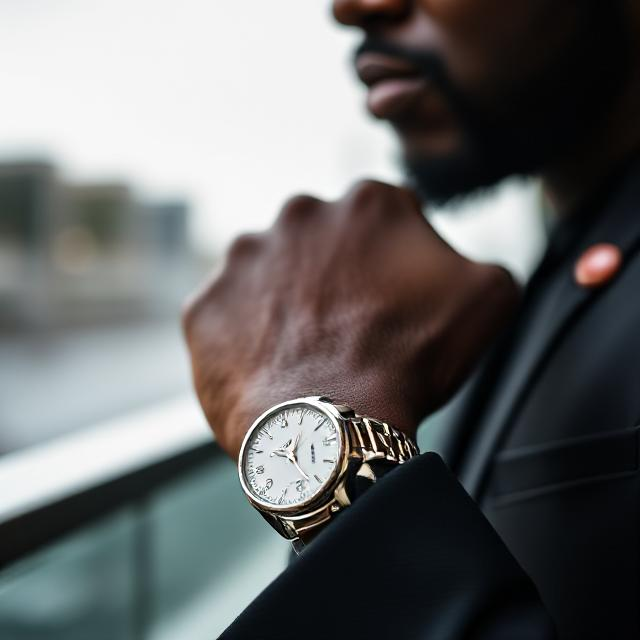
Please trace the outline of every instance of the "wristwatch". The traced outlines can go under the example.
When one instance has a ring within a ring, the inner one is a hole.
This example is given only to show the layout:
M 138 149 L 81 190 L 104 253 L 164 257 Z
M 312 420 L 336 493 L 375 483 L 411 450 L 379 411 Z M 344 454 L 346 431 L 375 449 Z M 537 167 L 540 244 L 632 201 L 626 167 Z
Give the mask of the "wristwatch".
M 349 407 L 334 403 L 326 397 L 313 396 L 295 399 L 273 406 L 255 420 L 244 438 L 238 464 L 241 485 L 250 502 L 282 536 L 292 541 L 297 553 L 329 521 L 352 502 L 355 483 L 362 479 L 373 484 L 381 474 L 417 455 L 419 451 L 414 441 L 385 422 L 358 415 Z

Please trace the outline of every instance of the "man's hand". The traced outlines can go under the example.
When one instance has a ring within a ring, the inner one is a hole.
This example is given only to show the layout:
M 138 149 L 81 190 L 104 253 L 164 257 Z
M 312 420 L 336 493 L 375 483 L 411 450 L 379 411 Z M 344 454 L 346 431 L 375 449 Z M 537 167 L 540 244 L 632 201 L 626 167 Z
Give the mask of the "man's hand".
M 418 203 L 410 191 L 369 181 L 359 183 L 340 201 L 328 203 L 304 195 L 288 201 L 270 232 L 239 237 L 230 249 L 224 271 L 185 307 L 184 326 L 191 353 L 195 388 L 219 444 L 236 459 L 244 436 L 252 421 L 272 404 L 301 396 L 323 395 L 349 405 L 359 412 L 388 421 L 412 437 L 421 419 L 450 398 L 506 322 L 518 302 L 518 289 L 507 272 L 496 266 L 475 263 L 459 255 L 439 237 L 422 215 Z

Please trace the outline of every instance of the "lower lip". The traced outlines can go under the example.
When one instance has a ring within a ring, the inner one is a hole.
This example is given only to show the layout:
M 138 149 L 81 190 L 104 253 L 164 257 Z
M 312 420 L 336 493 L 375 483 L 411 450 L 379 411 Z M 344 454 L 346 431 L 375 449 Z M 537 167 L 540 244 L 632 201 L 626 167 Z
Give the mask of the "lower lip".
M 369 110 L 375 117 L 383 119 L 390 119 L 400 114 L 412 104 L 426 90 L 427 82 L 422 78 L 390 78 L 376 83 L 370 87 L 367 100 L 367 106 Z

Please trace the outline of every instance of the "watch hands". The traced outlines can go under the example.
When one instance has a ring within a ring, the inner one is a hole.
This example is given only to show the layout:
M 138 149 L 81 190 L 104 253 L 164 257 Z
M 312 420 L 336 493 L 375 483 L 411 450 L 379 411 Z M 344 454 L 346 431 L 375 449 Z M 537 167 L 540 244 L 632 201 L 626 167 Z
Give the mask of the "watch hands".
M 300 431 L 292 441 L 291 439 L 280 448 L 274 450 L 270 453 L 270 457 L 276 456 L 280 457 L 284 457 L 294 464 L 299 473 L 308 481 L 310 480 L 309 476 L 302 470 L 298 463 L 295 453 L 303 431 Z
M 276 456 L 281 457 L 287 458 L 291 462 L 292 462 L 298 471 L 306 480 L 310 480 L 309 476 L 303 471 L 299 465 L 294 453 L 292 451 L 280 449 L 276 449 L 270 453 L 270 457 Z
M 296 451 L 301 435 L 301 431 L 296 435 L 295 440 L 290 439 L 278 450 L 293 453 Z
M 308 481 L 310 480 L 309 476 L 302 470 L 298 463 L 295 453 L 297 449 L 302 433 L 301 429 L 296 436 L 294 440 L 287 449 L 290 455 L 288 457 L 290 461 L 294 464 L 301 475 Z
M 295 456 L 295 455 L 291 454 L 288 458 L 295 466 L 301 475 L 308 481 L 310 480 L 309 476 L 303 471 L 299 465 Z

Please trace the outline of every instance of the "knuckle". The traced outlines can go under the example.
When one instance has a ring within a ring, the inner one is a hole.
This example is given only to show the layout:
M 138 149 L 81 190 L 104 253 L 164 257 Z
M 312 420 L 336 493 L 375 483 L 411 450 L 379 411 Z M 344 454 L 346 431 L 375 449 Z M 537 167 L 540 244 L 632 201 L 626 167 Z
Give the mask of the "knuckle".
M 262 234 L 254 233 L 247 233 L 239 236 L 234 239 L 227 252 L 227 264 L 231 265 L 246 259 L 250 259 L 256 256 L 261 250 L 264 243 L 264 238 Z
M 408 205 L 408 209 L 421 213 L 423 212 L 423 204 L 417 192 L 413 189 L 405 186 L 406 187 L 400 187 L 396 189 L 397 195 L 404 204 Z
M 479 272 L 480 276 L 479 284 L 481 289 L 485 292 L 485 300 L 491 300 L 493 308 L 500 309 L 506 312 L 515 308 L 519 301 L 521 294 L 520 287 L 512 275 L 508 270 L 501 266 L 493 264 L 482 263 L 476 264 L 476 268 Z
M 318 199 L 312 196 L 306 194 L 302 194 L 291 197 L 283 206 L 277 220 L 277 224 L 286 227 L 299 224 L 309 217 L 309 215 L 317 211 L 322 202 Z
M 357 182 L 352 186 L 347 195 L 347 199 L 356 200 L 365 199 L 369 199 L 373 197 L 378 197 L 383 190 L 385 189 L 386 185 L 378 181 L 371 179 L 364 179 Z
M 379 205 L 387 202 L 397 189 L 390 185 L 374 180 L 366 179 L 358 182 L 350 189 L 344 199 L 348 205 L 348 211 L 352 213 L 382 211 L 386 208 Z

